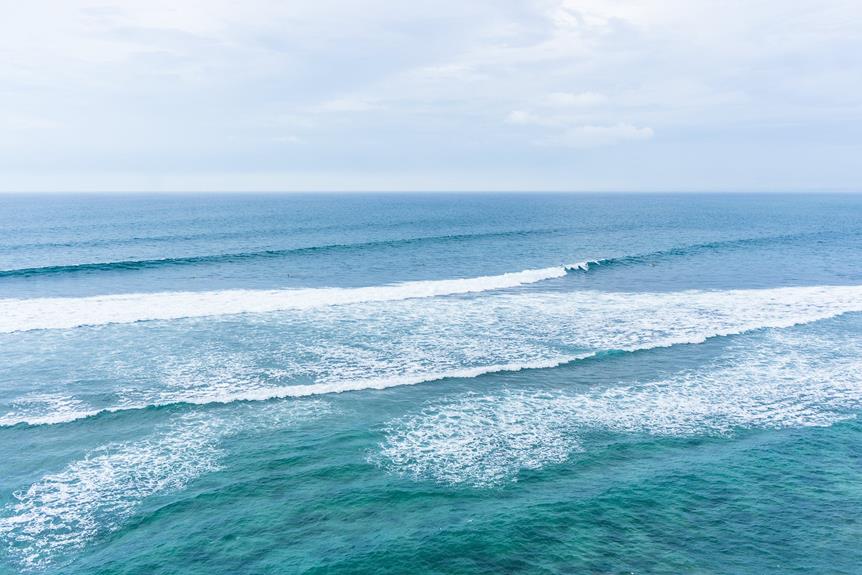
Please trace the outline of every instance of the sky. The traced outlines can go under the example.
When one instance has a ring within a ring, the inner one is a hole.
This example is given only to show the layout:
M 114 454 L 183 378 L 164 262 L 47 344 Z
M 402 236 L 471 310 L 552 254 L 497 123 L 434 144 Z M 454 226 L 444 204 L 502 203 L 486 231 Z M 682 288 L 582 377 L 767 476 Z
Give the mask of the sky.
M 229 191 L 402 190 L 859 191 L 862 185 L 862 5 L 858 0 L 507 0 L 363 1 L 175 0 L 0 0 L 0 191 Z

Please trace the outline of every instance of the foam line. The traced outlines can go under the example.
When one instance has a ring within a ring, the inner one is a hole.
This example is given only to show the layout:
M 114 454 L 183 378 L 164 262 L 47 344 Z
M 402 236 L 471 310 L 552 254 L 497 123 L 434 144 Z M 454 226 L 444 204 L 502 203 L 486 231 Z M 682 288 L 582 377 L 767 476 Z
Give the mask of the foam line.
M 35 425 L 49 425 L 69 422 L 96 416 L 105 413 L 140 410 L 178 404 L 200 405 L 223 404 L 238 402 L 255 402 L 289 398 L 297 398 L 366 390 L 379 390 L 392 387 L 414 385 L 455 378 L 473 378 L 492 373 L 514 372 L 531 369 L 543 369 L 555 367 L 597 355 L 593 352 L 575 356 L 564 356 L 554 359 L 524 363 L 502 364 L 396 377 L 385 377 L 300 385 L 255 388 L 243 391 L 234 391 L 227 394 L 209 393 L 191 394 L 185 393 L 173 395 L 168 392 L 162 394 L 164 400 L 143 404 L 130 404 L 102 409 L 84 410 L 57 410 L 49 413 L 29 414 L 10 413 L 0 418 L 0 427 L 8 427 L 20 424 Z
M 306 309 L 326 306 L 399 300 L 481 292 L 516 287 L 565 276 L 569 269 L 583 269 L 588 263 L 583 261 L 574 265 L 526 270 L 498 275 L 444 280 L 415 281 L 389 285 L 354 288 L 312 288 L 269 290 L 227 290 L 196 292 L 170 292 L 122 294 L 73 298 L 67 297 L 19 299 L 15 298 L 0 299 L 0 333 L 45 329 L 65 329 L 83 326 L 236 314 L 269 312 L 292 309 Z

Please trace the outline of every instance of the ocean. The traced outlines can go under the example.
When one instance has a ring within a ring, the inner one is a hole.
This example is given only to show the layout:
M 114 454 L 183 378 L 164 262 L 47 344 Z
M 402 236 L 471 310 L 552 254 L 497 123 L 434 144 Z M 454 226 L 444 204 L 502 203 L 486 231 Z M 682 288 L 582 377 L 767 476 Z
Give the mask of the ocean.
M 862 573 L 862 235 L 862 195 L 702 194 L 475 194 L 0 195 L 0 573 L 97 574 L 695 573 L 699 574 Z

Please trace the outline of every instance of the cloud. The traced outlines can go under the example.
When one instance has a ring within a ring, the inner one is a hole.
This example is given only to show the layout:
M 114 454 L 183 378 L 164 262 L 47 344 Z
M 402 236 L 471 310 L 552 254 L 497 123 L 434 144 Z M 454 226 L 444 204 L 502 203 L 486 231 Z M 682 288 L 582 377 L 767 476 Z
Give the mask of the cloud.
M 383 106 L 360 98 L 338 98 L 326 101 L 314 107 L 314 110 L 325 112 L 364 112 L 379 109 Z
M 597 106 L 603 104 L 608 100 L 606 96 L 600 93 L 594 92 L 583 92 L 577 93 L 559 92 L 555 92 L 548 95 L 547 101 L 551 106 L 566 107 L 586 107 Z
M 523 110 L 513 110 L 505 117 L 505 123 L 514 126 L 540 129 L 550 133 L 533 140 L 534 144 L 541 146 L 585 148 L 603 147 L 625 142 L 650 140 L 654 134 L 652 127 L 639 127 L 629 123 L 621 122 L 599 124 L 585 123 L 580 115 L 562 114 L 554 112 L 542 114 Z M 605 100 L 594 93 L 569 94 L 565 93 L 554 93 L 550 99 L 559 106 L 570 107 L 590 106 Z
M 294 135 L 284 135 L 280 136 L 273 136 L 272 141 L 285 144 L 298 144 L 303 143 L 302 138 Z
M 539 123 L 540 119 L 532 113 L 521 110 L 514 110 L 509 113 L 505 119 L 506 123 L 517 125 L 526 125 Z
M 328 0 L 310 2 L 203 0 L 32 0 L 17 3 L 9 18 L 0 19 L 0 139 L 0 188 L 27 187 L 27 181 L 62 181 L 58 174 L 79 174 L 77 181 L 110 182 L 110 173 L 140 174 L 141 182 L 166 180 L 170 173 L 185 182 L 200 182 L 193 173 L 262 174 L 312 172 L 332 178 L 332 187 L 349 184 L 357 173 L 437 174 L 444 181 L 482 181 L 502 172 L 551 187 L 569 185 L 576 177 L 633 189 L 648 181 L 644 173 L 618 173 L 619 154 L 636 154 L 656 180 L 676 177 L 678 188 L 702 188 L 709 181 L 782 186 L 804 182 L 814 188 L 862 188 L 862 174 L 856 166 L 862 129 L 862 4 L 854 0 L 724 0 L 440 0 L 434 3 Z M 596 148 L 575 168 L 567 154 L 548 151 L 548 147 Z M 678 168 L 680 156 L 687 157 L 686 172 Z M 284 151 L 292 137 L 303 143 Z M 718 168 L 733 163 L 735 171 Z
M 505 119 L 506 124 L 519 125 L 530 125 L 552 127 L 571 125 L 582 122 L 583 118 L 579 110 L 587 108 L 594 108 L 607 102 L 608 98 L 601 93 L 588 91 L 575 93 L 567 92 L 553 92 L 541 98 L 537 107 L 540 112 L 517 109 L 509 112 Z
M 514 125 L 525 126 L 559 127 L 578 123 L 578 118 L 565 115 L 542 113 L 538 113 L 522 110 L 513 110 L 505 117 L 505 123 Z
M 650 140 L 655 132 L 649 127 L 638 127 L 624 122 L 612 125 L 588 125 L 572 127 L 559 134 L 544 139 L 536 142 L 541 145 L 580 148 L 590 148 L 607 146 L 624 142 Z

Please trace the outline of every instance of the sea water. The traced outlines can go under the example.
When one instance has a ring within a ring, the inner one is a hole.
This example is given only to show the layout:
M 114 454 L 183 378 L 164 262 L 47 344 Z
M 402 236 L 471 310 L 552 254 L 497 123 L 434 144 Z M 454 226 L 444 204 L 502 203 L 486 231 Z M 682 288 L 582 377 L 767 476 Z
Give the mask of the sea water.
M 0 573 L 100 574 L 383 573 L 862 573 L 862 249 L 862 195 L 325 194 L 243 195 L 0 196 Z

